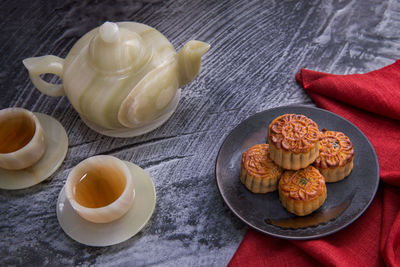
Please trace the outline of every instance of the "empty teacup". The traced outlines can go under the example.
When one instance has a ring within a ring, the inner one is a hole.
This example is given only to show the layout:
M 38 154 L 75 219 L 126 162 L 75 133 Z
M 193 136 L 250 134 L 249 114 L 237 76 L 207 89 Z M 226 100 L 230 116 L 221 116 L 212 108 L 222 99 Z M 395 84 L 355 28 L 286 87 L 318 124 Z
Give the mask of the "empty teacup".
M 46 136 L 40 123 L 36 116 L 31 112 L 22 108 L 7 108 L 0 111 L 0 168 L 11 170 L 17 170 L 29 167 L 36 163 L 43 155 L 46 149 Z
M 113 221 L 124 215 L 131 208 L 134 198 L 134 186 L 129 168 L 125 164 L 125 163 L 116 157 L 104 155 L 100 155 L 86 159 L 75 166 L 69 174 L 65 186 L 66 196 L 74 210 L 83 218 L 94 223 L 105 223 Z

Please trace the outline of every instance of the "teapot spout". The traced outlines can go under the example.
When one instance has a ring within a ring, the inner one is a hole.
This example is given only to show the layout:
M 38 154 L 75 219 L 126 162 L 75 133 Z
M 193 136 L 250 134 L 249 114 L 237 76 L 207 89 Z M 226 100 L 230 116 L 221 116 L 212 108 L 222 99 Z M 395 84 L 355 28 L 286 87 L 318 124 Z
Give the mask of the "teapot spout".
M 190 82 L 196 77 L 200 70 L 201 62 L 201 56 L 210 49 L 210 45 L 207 43 L 195 40 L 191 40 L 184 45 L 178 54 L 179 73 L 180 79 L 180 87 L 184 86 Z

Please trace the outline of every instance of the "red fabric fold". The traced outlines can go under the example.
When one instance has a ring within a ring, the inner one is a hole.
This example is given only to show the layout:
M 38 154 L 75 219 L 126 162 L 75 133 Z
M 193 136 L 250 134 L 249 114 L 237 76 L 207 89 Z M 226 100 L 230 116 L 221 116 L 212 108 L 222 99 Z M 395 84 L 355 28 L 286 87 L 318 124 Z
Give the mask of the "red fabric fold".
M 308 70 L 302 69 L 296 76 L 297 81 L 303 86 L 308 93 L 313 93 L 360 108 L 364 110 L 379 114 L 386 117 L 400 120 L 400 59 L 393 64 L 378 70 L 370 72 L 366 74 L 336 75 L 329 74 Z
M 327 266 L 400 266 L 400 60 L 381 69 L 364 74 L 335 75 L 303 69 L 295 76 L 298 82 L 318 106 L 333 112 L 349 120 L 362 130 L 369 139 L 376 150 L 380 165 L 381 186 L 372 204 L 360 218 L 342 231 L 320 239 L 304 241 L 290 241 L 274 238 L 249 229 L 229 265 L 234 266 L 290 266 L 294 263 L 299 266 L 315 266 L 319 264 Z

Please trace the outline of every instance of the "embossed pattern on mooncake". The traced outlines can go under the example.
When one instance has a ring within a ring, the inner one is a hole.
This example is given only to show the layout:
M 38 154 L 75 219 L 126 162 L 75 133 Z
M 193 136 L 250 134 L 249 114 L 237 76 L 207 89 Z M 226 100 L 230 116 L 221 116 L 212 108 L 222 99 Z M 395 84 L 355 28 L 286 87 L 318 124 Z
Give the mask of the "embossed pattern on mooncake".
M 315 166 L 323 168 L 343 166 L 353 160 L 354 155 L 354 151 L 352 142 L 350 140 L 344 133 L 335 131 L 329 131 L 323 128 L 321 132 L 322 133 L 320 143 L 319 156 L 316 160 L 314 164 Z
M 282 148 L 282 149 L 296 153 L 304 153 L 309 151 L 315 146 L 318 141 L 320 137 L 318 126 L 314 121 L 303 115 L 297 114 L 285 114 L 274 119 L 269 126 L 269 139 L 278 149 Z
M 306 168 L 298 171 L 288 171 L 281 177 L 280 188 L 283 194 L 286 196 L 296 200 L 311 200 L 317 197 L 322 192 L 325 187 L 325 182 L 324 178 L 316 168 L 310 166 Z

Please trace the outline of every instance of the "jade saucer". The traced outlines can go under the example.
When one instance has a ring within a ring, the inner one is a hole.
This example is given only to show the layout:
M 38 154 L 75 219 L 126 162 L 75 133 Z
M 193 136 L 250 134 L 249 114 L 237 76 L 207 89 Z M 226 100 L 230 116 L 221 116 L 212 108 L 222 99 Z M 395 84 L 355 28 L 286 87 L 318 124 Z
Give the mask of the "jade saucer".
M 131 171 L 135 189 L 135 198 L 132 206 L 125 215 L 118 219 L 109 223 L 94 223 L 86 220 L 79 216 L 74 210 L 66 197 L 65 186 L 62 189 L 59 195 L 56 208 L 57 216 L 60 226 L 69 237 L 78 242 L 90 246 L 103 247 L 118 244 L 132 237 L 140 231 L 147 223 L 154 211 L 156 200 L 156 194 L 154 185 L 148 173 L 138 166 L 125 160 L 124 162 Z
M 8 170 L 0 168 L 0 188 L 5 189 L 12 190 L 28 188 L 41 182 L 53 174 L 60 166 L 64 160 L 68 150 L 68 136 L 63 126 L 54 118 L 48 115 L 40 113 L 34 113 L 40 122 L 46 135 L 47 145 L 45 153 L 37 163 L 27 168 L 19 170 Z

